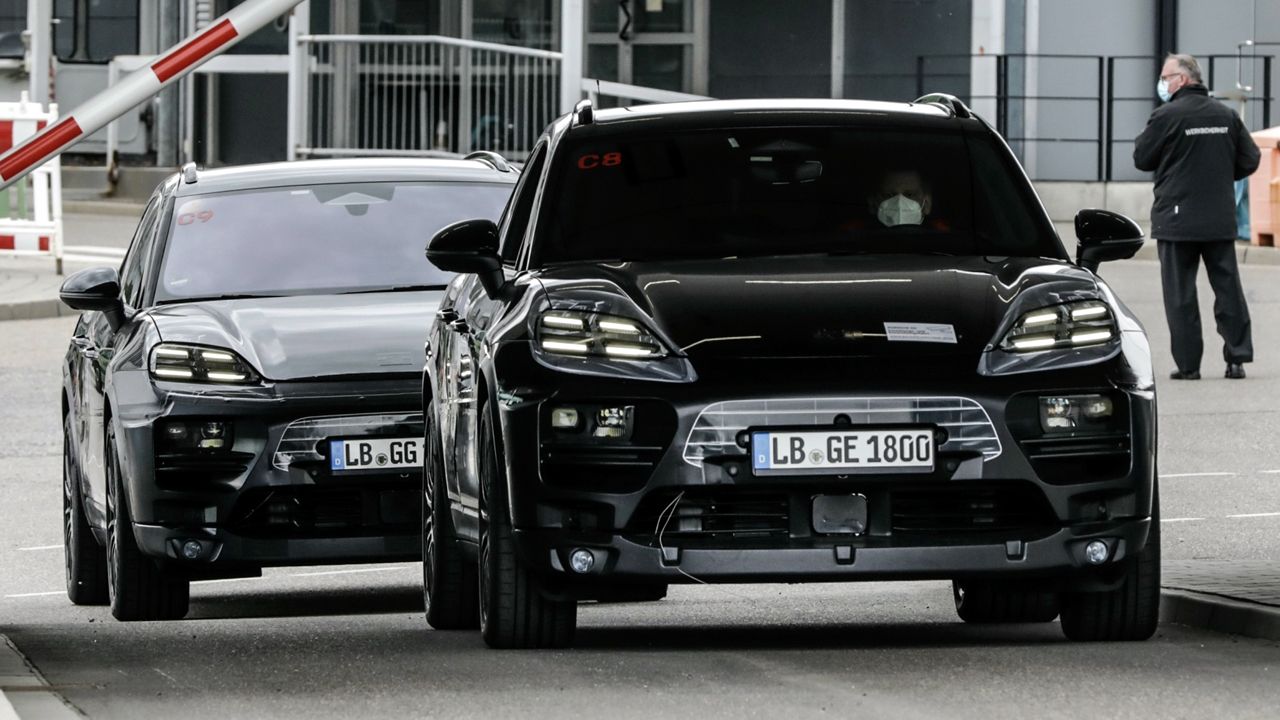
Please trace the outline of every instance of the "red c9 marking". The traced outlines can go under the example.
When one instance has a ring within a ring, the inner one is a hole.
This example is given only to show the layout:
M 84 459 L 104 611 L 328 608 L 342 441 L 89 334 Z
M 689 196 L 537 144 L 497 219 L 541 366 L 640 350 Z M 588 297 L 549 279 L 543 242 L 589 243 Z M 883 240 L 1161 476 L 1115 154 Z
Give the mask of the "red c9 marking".
M 183 213 L 178 216 L 177 221 L 177 225 L 188 225 L 192 224 L 198 220 L 202 223 L 205 223 L 212 219 L 214 213 L 210 210 L 204 210 L 196 213 Z

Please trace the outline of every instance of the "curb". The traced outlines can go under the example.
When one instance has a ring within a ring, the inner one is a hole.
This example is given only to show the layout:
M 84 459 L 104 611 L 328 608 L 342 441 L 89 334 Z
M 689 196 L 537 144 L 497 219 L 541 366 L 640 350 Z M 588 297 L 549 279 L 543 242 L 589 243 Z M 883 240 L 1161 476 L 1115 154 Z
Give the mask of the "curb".
M 68 200 L 64 199 L 62 207 L 63 215 L 74 214 L 106 215 L 139 217 L 145 209 L 145 205 L 134 202 L 107 200 Z
M 1160 607 L 1160 622 L 1173 623 L 1219 632 L 1275 641 L 1280 641 L 1280 608 L 1201 592 L 1162 588 Z
M 0 720 L 19 720 L 23 718 L 47 720 L 62 720 L 70 718 L 82 718 L 83 714 L 78 711 L 53 689 L 40 673 L 6 636 L 0 634 Z
M 16 303 L 0 303 L 0 321 L 46 319 L 67 316 L 78 316 L 79 312 L 63 304 L 60 300 L 56 299 L 41 300 Z

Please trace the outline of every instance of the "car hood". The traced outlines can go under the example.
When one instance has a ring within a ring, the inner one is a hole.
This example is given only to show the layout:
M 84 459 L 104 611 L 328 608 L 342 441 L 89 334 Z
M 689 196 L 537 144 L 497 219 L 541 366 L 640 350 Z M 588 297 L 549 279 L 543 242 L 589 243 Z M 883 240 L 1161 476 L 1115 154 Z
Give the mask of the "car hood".
M 280 381 L 421 372 L 424 347 L 432 315 L 444 293 L 425 291 L 205 301 L 162 306 L 151 313 L 162 341 L 189 343 L 227 348 L 236 352 L 268 379 Z
M 1032 258 L 1003 258 L 903 255 L 811 256 L 726 259 L 654 263 L 625 263 L 565 266 L 549 270 L 544 281 L 552 295 L 573 293 L 573 287 L 612 286 L 629 297 L 668 340 L 692 359 L 716 357 L 742 358 L 973 355 L 983 351 L 1023 293 L 1032 286 L 1050 286 L 1044 305 L 1079 292 L 1096 292 L 1095 276 L 1063 260 Z

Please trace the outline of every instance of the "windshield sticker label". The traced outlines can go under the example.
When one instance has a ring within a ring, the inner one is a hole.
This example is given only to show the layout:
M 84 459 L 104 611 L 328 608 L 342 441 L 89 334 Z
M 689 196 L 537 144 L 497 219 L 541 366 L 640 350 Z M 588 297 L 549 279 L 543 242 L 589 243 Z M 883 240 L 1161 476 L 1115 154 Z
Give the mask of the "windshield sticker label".
M 209 210 L 204 210 L 197 212 L 185 212 L 178 215 L 177 220 L 177 225 L 190 225 L 198 221 L 202 223 L 206 223 L 212 219 L 214 215 L 213 211 Z
M 892 342 L 923 342 L 956 344 L 957 340 L 953 325 L 948 324 L 885 322 L 884 326 L 887 339 Z
M 614 167 L 620 165 L 622 161 L 622 154 L 619 152 L 609 152 L 602 154 L 590 153 L 580 156 L 577 161 L 577 167 L 582 170 L 589 170 L 601 167 Z

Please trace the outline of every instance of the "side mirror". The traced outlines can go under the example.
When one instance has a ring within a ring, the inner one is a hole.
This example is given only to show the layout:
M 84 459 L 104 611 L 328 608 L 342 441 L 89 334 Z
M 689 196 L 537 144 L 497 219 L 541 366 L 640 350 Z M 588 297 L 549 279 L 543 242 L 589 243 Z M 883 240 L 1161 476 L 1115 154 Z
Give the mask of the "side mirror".
M 1101 209 L 1082 209 L 1075 217 L 1075 228 L 1078 241 L 1077 264 L 1095 273 L 1101 262 L 1132 258 L 1143 245 L 1145 238 L 1139 225 L 1124 215 Z
M 119 327 L 123 319 L 123 308 L 117 270 L 110 267 L 97 267 L 78 271 L 67 278 L 62 285 L 60 291 L 60 299 L 65 305 L 78 310 L 103 312 L 113 329 Z
M 427 244 L 426 257 L 431 264 L 444 271 L 465 274 L 476 274 L 489 297 L 499 297 L 505 288 L 505 277 L 502 270 L 502 263 L 498 251 L 498 230 L 495 223 L 486 219 L 460 221 L 447 226 L 436 233 Z

